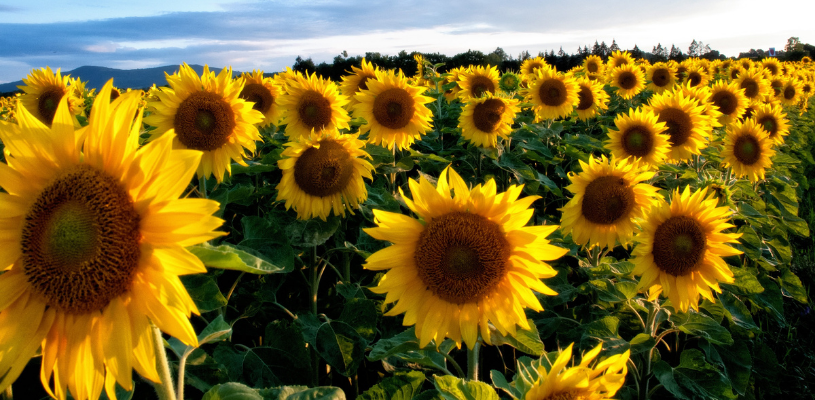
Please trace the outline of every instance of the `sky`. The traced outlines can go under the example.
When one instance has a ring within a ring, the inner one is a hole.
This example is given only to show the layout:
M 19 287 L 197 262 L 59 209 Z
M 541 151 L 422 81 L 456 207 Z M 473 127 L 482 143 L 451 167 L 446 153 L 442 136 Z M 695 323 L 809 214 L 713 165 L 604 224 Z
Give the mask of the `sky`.
M 293 64 L 296 56 L 329 62 L 345 50 L 350 56 L 374 52 L 393 55 L 402 50 L 453 55 L 472 49 L 488 53 L 500 47 L 514 57 L 526 49 L 532 54 L 562 48 L 572 54 L 580 46 L 592 46 L 595 40 L 611 44 L 613 38 L 623 50 L 637 46 L 647 52 L 659 43 L 669 48 L 673 43 L 685 53 L 694 38 L 730 57 L 751 49 L 783 48 L 788 38 L 795 36 L 805 43 L 815 43 L 815 24 L 811 23 L 815 5 L 809 0 L 740 1 L 720 0 L 634 0 L 624 1 L 582 0 L 578 2 L 539 0 L 492 1 L 380 0 L 241 1 L 233 0 L 109 0 L 105 2 L 86 0 L 0 0 L 0 83 L 21 80 L 33 69 L 48 66 L 66 71 L 88 65 L 123 69 L 146 68 L 183 63 L 207 65 L 216 68 L 230 66 L 239 71 L 258 69 L 273 73 Z

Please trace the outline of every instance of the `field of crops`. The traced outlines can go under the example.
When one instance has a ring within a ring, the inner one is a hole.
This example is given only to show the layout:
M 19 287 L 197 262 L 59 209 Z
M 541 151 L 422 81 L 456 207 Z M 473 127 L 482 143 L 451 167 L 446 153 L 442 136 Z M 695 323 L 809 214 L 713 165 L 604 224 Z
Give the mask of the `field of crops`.
M 561 72 L 540 57 L 526 59 L 516 72 L 488 65 L 448 68 L 416 54 L 417 74 L 382 69 L 364 59 L 338 82 L 288 69 L 272 75 L 257 71 L 234 77 L 230 69 L 197 73 L 186 64 L 147 91 L 117 88 L 112 80 L 100 90 L 88 90 L 82 80 L 47 68 L 31 71 L 19 95 L 0 99 L 0 188 L 0 398 L 117 399 L 515 399 L 519 400 L 808 398 L 815 378 L 815 316 L 809 311 L 810 286 L 815 280 L 815 243 L 809 234 L 815 219 L 815 111 L 809 107 L 815 81 L 815 65 L 809 57 L 790 63 L 771 58 L 651 62 L 617 50 L 606 59 L 591 55 L 573 69 Z

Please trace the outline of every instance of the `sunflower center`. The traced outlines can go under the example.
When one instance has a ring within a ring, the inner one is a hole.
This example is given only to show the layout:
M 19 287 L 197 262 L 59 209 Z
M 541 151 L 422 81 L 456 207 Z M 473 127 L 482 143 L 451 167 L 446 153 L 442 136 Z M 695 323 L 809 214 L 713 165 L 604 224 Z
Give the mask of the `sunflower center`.
M 565 103 L 567 99 L 567 91 L 564 82 L 557 79 L 546 79 L 541 85 L 539 89 L 539 95 L 543 104 L 550 106 L 559 106 Z
M 626 131 L 622 136 L 622 145 L 627 154 L 637 157 L 645 157 L 651 152 L 653 145 L 653 136 L 645 127 L 639 126 L 634 126 Z
M 473 114 L 473 120 L 474 124 L 481 132 L 492 133 L 497 129 L 501 122 L 501 118 L 506 108 L 504 102 L 499 99 L 492 98 L 487 100 L 484 102 L 476 105 Z
M 209 92 L 197 92 L 192 94 L 180 104 L 174 119 L 174 125 L 179 141 L 188 148 L 197 150 L 210 151 L 217 149 L 224 145 L 234 130 L 236 124 L 234 114 L 230 104 L 217 94 Z
M 599 67 L 596 62 L 590 62 L 587 64 L 587 68 L 588 72 L 593 73 L 594 73 L 598 72 L 599 68 Z
M 629 71 L 625 71 L 620 74 L 619 79 L 619 84 L 622 89 L 628 90 L 633 88 L 636 86 L 637 80 L 635 74 Z
M 706 235 L 701 225 L 693 218 L 686 216 L 673 216 L 658 226 L 654 235 L 653 254 L 655 263 L 659 269 L 668 274 L 675 276 L 684 276 L 694 271 L 698 263 L 702 260 L 706 247 Z
M 670 82 L 670 71 L 664 67 L 659 69 L 655 70 L 652 77 L 652 81 L 654 85 L 661 88 L 667 86 Z
M 342 145 L 332 140 L 322 140 L 318 147 L 312 147 L 302 153 L 296 161 L 294 169 L 294 179 L 299 188 L 309 195 L 320 197 L 330 196 L 337 193 L 341 193 L 348 185 L 354 169 L 352 157 Z
M 65 90 L 59 86 L 50 86 L 42 92 L 38 99 L 38 111 L 46 123 L 50 125 L 54 119 L 57 108 L 61 99 L 65 94 Z
M 759 86 L 757 82 L 751 78 L 747 78 L 741 83 L 740 88 L 745 89 L 745 96 L 749 98 L 755 98 L 759 93 Z
M 594 103 L 594 97 L 590 87 L 580 85 L 580 90 L 578 94 L 579 102 L 576 109 L 582 111 L 590 109 Z
M 784 98 L 787 100 L 791 100 L 795 97 L 796 93 L 794 88 L 792 87 L 788 87 L 784 89 Z
M 759 159 L 761 155 L 761 148 L 756 138 L 751 135 L 740 135 L 735 142 L 733 152 L 736 159 L 743 164 L 748 165 L 748 166 L 756 163 Z
M 533 62 L 535 63 L 530 63 L 527 69 L 526 73 L 529 74 L 533 74 L 536 70 L 541 68 L 542 66 L 543 68 L 543 64 L 539 62 Z
M 812 92 L 812 86 L 808 83 L 803 85 L 802 90 L 803 93 L 808 93 Z
M 669 141 L 672 146 L 678 146 L 684 144 L 690 136 L 693 128 L 693 123 L 690 116 L 683 110 L 675 108 L 669 108 L 659 112 L 659 122 L 664 122 L 667 127 L 667 132 L 670 136 Z
M 264 114 L 271 108 L 274 102 L 274 97 L 269 89 L 258 83 L 250 83 L 245 85 L 239 96 L 241 98 L 249 102 L 254 102 L 253 109 L 259 111 Z
M 41 191 L 25 218 L 21 242 L 23 267 L 29 282 L 35 291 L 46 299 L 47 304 L 69 313 L 86 313 L 104 308 L 110 301 L 128 290 L 140 257 L 140 243 L 139 216 L 134 207 L 130 196 L 117 180 L 86 164 L 82 164 L 67 170 Z
M 580 395 L 575 391 L 564 391 L 560 392 L 555 392 L 544 398 L 541 400 L 582 400 L 584 397 Z
M 114 88 L 111 90 L 110 97 L 110 101 L 112 102 L 117 99 L 121 95 L 120 91 Z
M 477 76 L 472 79 L 471 88 L 472 95 L 475 97 L 480 97 L 487 92 L 491 93 L 495 93 L 495 87 L 494 82 L 490 79 L 484 76 Z
M 723 90 L 714 94 L 711 99 L 712 103 L 717 106 L 720 112 L 725 115 L 730 115 L 734 113 L 738 104 L 738 101 L 735 95 L 727 90 Z
M 739 76 L 740 70 L 736 69 L 732 69 L 730 72 L 730 75 L 731 79 L 735 79 Z
M 768 115 L 759 120 L 758 123 L 763 126 L 764 129 L 768 132 L 770 137 L 775 137 L 778 133 L 777 129 L 777 125 L 774 116 Z
M 373 114 L 379 124 L 391 129 L 401 129 L 407 126 L 413 117 L 415 109 L 413 97 L 405 89 L 399 88 L 391 88 L 377 95 L 374 101 L 373 110 Z
M 302 94 L 298 107 L 298 115 L 301 121 L 309 131 L 310 129 L 321 130 L 331 123 L 332 111 L 331 102 L 319 93 L 313 90 L 309 90 Z
M 691 87 L 693 87 L 697 86 L 701 83 L 702 79 L 702 75 L 695 71 L 693 72 L 692 72 L 688 75 L 688 79 L 690 83 Z
M 604 225 L 611 224 L 623 217 L 629 215 L 634 206 L 635 200 L 635 196 L 632 188 L 627 184 L 623 178 L 612 176 L 603 176 L 593 180 L 586 188 L 581 207 L 582 213 L 585 218 L 591 222 Z
M 363 75 L 359 81 L 358 86 L 356 92 L 360 92 L 362 90 L 368 90 L 367 80 L 372 79 L 376 78 L 372 75 Z
M 768 69 L 771 73 L 773 75 L 778 75 L 778 69 L 776 65 L 770 64 L 764 65 L 764 67 Z
M 451 212 L 431 220 L 420 236 L 414 257 L 419 277 L 434 294 L 447 302 L 459 304 L 477 301 L 492 290 L 505 275 L 511 247 L 499 225 L 479 215 L 465 212 Z

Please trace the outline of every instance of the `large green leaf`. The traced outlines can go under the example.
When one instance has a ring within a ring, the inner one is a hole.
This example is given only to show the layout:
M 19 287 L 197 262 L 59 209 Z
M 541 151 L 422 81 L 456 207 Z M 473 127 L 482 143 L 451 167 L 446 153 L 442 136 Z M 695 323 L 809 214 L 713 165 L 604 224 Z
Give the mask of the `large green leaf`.
M 315 348 L 322 358 L 339 373 L 345 376 L 353 376 L 363 360 L 367 342 L 353 327 L 342 321 L 332 321 L 321 325 L 317 332 Z
M 265 274 L 290 272 L 293 266 L 283 266 L 275 265 L 265 257 L 253 250 L 246 248 L 240 248 L 230 244 L 225 244 L 217 246 L 213 246 L 207 243 L 204 243 L 187 248 L 191 252 L 197 256 L 206 266 L 214 268 L 234 270 L 256 274 Z
M 201 274 L 195 274 L 193 275 L 184 275 L 179 277 L 190 295 L 199 311 L 203 312 L 207 312 L 218 309 L 227 304 L 227 300 L 222 294 L 217 284 L 213 278 L 207 275 Z
M 390 338 L 379 339 L 374 345 L 367 357 L 369 361 L 377 361 L 386 359 L 389 357 L 394 357 L 404 361 L 442 370 L 447 370 L 445 356 L 435 349 L 435 342 L 431 341 L 429 345 L 423 349 L 419 347 L 419 342 L 413 326 L 408 329 Z M 446 346 L 448 351 L 453 346 L 452 343 Z M 443 351 L 446 345 L 442 344 L 439 350 Z
M 677 398 L 682 399 L 734 399 L 738 396 L 733 393 L 729 379 L 712 365 L 707 363 L 702 352 L 696 349 L 685 349 L 680 356 L 680 364 L 675 368 L 671 368 L 665 361 L 659 361 L 653 365 L 654 374 L 667 390 Z
M 534 322 L 530 319 L 528 322 L 531 328 L 529 330 L 518 327 L 514 336 L 509 335 L 505 336 L 501 334 L 498 330 L 490 325 L 490 340 L 494 346 L 508 345 L 528 354 L 539 356 L 544 353 L 544 346 Z
M 295 252 L 289 244 L 284 228 L 267 218 L 252 216 L 245 216 L 240 221 L 243 232 L 243 239 L 240 243 L 241 246 L 250 248 L 259 252 L 271 263 L 283 269 L 287 272 L 293 270 L 294 266 Z
M 264 397 L 259 394 L 258 391 L 238 382 L 229 382 L 227 383 L 213 386 L 202 398 L 202 400 L 264 400 Z
M 352 298 L 347 300 L 339 319 L 354 328 L 357 332 L 361 336 L 369 342 L 373 341 L 376 335 L 376 329 L 378 317 L 377 308 L 375 302 L 371 300 L 356 298 Z
M 385 378 L 379 383 L 375 385 L 359 396 L 357 400 L 410 400 L 414 398 L 418 395 L 425 380 L 425 376 L 422 372 L 415 371 L 396 373 L 394 376 Z
M 290 243 L 295 246 L 308 248 L 321 245 L 327 241 L 336 231 L 339 227 L 341 222 L 341 218 L 333 216 L 324 221 L 319 219 L 299 220 L 294 220 L 285 227 L 285 231 L 290 240 Z
M 448 375 L 443 376 L 434 376 L 434 383 L 437 390 L 439 390 L 444 398 L 450 400 L 498 400 L 499 398 L 494 389 L 489 385 L 485 383 L 476 381 L 469 381 Z
M 730 345 L 734 342 L 729 331 L 713 319 L 707 315 L 690 310 L 686 321 L 677 327 L 681 330 L 689 335 L 698 336 L 704 338 L 710 342 L 716 344 Z
M 321 387 L 309 388 L 305 386 L 283 386 L 257 390 L 264 400 L 345 400 L 346 396 L 340 388 L 334 387 Z

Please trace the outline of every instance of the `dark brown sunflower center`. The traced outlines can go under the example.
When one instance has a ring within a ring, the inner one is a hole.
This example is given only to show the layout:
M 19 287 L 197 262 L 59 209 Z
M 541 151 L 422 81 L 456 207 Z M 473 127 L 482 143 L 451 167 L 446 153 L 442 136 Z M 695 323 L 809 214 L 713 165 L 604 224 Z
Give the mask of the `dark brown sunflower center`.
M 651 153 L 653 145 L 653 135 L 647 128 L 640 126 L 634 126 L 624 132 L 622 136 L 622 146 L 628 155 L 631 155 L 637 157 L 644 157 Z
M 139 215 L 135 210 L 130 196 L 117 180 L 90 166 L 83 164 L 67 170 L 42 190 L 27 214 L 22 232 L 21 248 L 24 271 L 33 290 L 45 298 L 48 305 L 69 313 L 86 313 L 102 309 L 114 298 L 127 291 L 139 262 L 141 234 L 139 228 Z
M 269 111 L 273 104 L 275 99 L 270 90 L 263 85 L 258 83 L 247 83 L 244 87 L 239 96 L 241 98 L 249 102 L 254 102 L 253 109 L 259 111 L 264 114 Z
M 308 130 L 314 129 L 318 131 L 331 124 L 332 116 L 332 108 L 329 100 L 319 93 L 313 90 L 309 90 L 302 94 L 298 107 L 298 113 L 300 120 Z
M 557 392 L 553 393 L 542 399 L 543 400 L 581 400 L 585 398 L 576 391 L 564 391 L 562 392 Z
M 375 76 L 366 74 L 366 75 L 361 76 L 361 77 L 357 86 L 357 88 L 356 92 L 360 92 L 362 90 L 368 90 L 367 80 L 371 79 L 375 79 Z
M 654 85 L 661 88 L 667 86 L 671 81 L 670 71 L 666 68 L 659 68 L 653 72 L 652 81 Z
M 778 128 L 776 120 L 773 115 L 766 115 L 757 121 L 759 125 L 763 126 L 764 129 L 768 132 L 770 137 L 775 137 L 778 133 Z
M 539 95 L 543 104 L 550 106 L 559 106 L 565 103 L 567 99 L 567 89 L 564 83 L 557 79 L 552 78 L 544 81 L 539 88 Z
M 476 97 L 480 97 L 486 93 L 495 93 L 495 85 L 493 81 L 487 77 L 483 76 L 475 76 L 471 82 L 471 90 L 472 96 Z
M 690 83 L 691 87 L 694 87 L 699 85 L 702 81 L 702 75 L 698 72 L 694 71 L 688 74 L 688 80 Z
M 487 100 L 482 103 L 476 105 L 473 114 L 473 121 L 475 126 L 481 131 L 487 133 L 493 133 L 499 126 L 501 122 L 501 118 L 506 108 L 503 100 L 493 98 Z
M 735 69 L 730 70 L 730 75 L 731 79 L 736 79 L 739 75 L 740 71 L 741 70 L 733 68 Z
M 761 149 L 758 141 L 753 135 L 741 135 L 736 139 L 733 150 L 734 157 L 741 163 L 749 166 L 755 164 L 760 159 L 761 153 Z
M 401 129 L 408 125 L 413 117 L 415 110 L 414 101 L 409 92 L 401 88 L 391 88 L 377 95 L 374 101 L 373 108 L 373 115 L 379 124 L 391 129 Z
M 599 68 L 598 64 L 595 62 L 589 62 L 587 65 L 587 69 L 589 73 L 594 73 L 598 72 Z
M 776 65 L 772 64 L 767 64 L 763 66 L 768 69 L 772 75 L 778 75 L 778 68 Z
M 536 70 L 541 68 L 542 66 L 543 68 L 543 64 L 539 62 L 535 62 L 529 64 L 526 71 L 524 71 L 528 74 L 533 74 Z
M 188 148 L 197 150 L 210 151 L 217 149 L 224 145 L 236 126 L 234 113 L 229 103 L 217 94 L 209 92 L 197 92 L 192 94 L 181 103 L 174 118 L 174 125 L 179 141 Z
M 452 212 L 433 219 L 429 222 L 420 236 L 414 257 L 420 279 L 435 295 L 449 302 L 458 304 L 477 301 L 485 295 L 492 291 L 506 273 L 511 247 L 499 225 L 479 215 L 465 212 Z
M 353 159 L 346 149 L 340 144 L 332 140 L 322 140 L 318 147 L 312 147 L 302 153 L 297 160 L 294 167 L 294 176 L 297 186 L 306 193 L 313 196 L 324 197 L 340 193 L 347 187 L 351 179 L 354 168 Z
M 756 81 L 751 78 L 747 78 L 740 84 L 740 88 L 745 90 L 745 96 L 749 98 L 753 98 L 759 95 L 759 85 Z
M 112 102 L 117 99 L 121 95 L 120 91 L 114 88 L 111 90 L 110 97 L 110 101 Z
M 738 100 L 734 94 L 727 90 L 723 90 L 714 94 L 711 98 L 711 102 L 716 106 L 717 106 L 720 112 L 725 115 L 729 115 L 733 114 L 736 110 L 738 105 Z
M 658 121 L 666 124 L 667 129 L 666 133 L 670 135 L 669 141 L 672 146 L 679 146 L 685 143 L 691 135 L 693 127 L 693 123 L 691 117 L 683 110 L 675 108 L 669 108 L 659 112 L 659 116 Z
M 38 111 L 42 121 L 48 125 L 52 123 L 61 98 L 65 95 L 65 89 L 59 86 L 50 86 L 42 92 L 38 99 Z
M 782 91 L 783 83 L 779 80 L 774 80 L 771 82 L 771 86 L 774 92 L 774 96 L 778 96 L 780 95 Z
M 694 271 L 704 255 L 707 241 L 706 235 L 701 225 L 693 218 L 686 216 L 673 216 L 658 226 L 654 235 L 653 251 L 654 261 L 658 268 L 668 274 L 675 276 L 684 276 Z
M 812 88 L 811 84 L 807 83 L 805 84 L 804 84 L 802 88 L 802 92 L 807 94 L 811 92 L 812 92 Z
M 637 79 L 635 74 L 629 71 L 625 71 L 620 74 L 618 79 L 619 85 L 621 89 L 629 90 L 635 87 L 637 83 Z
M 794 88 L 790 86 L 789 86 L 784 89 L 784 98 L 787 100 L 791 100 L 795 98 L 796 92 Z
M 580 85 L 580 89 L 578 93 L 579 102 L 576 109 L 582 111 L 590 109 L 594 103 L 594 96 L 590 88 L 587 86 Z
M 587 186 L 583 197 L 581 210 L 584 217 L 591 222 L 598 224 L 612 224 L 619 219 L 630 215 L 631 211 L 635 204 L 635 196 L 633 190 L 622 177 L 604 176 L 595 179 Z

